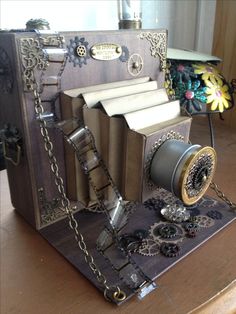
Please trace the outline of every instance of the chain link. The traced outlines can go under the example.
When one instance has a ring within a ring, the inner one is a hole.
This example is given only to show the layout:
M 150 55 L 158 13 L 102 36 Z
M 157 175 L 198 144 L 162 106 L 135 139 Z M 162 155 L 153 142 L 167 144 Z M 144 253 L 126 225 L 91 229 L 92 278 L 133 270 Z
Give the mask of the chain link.
M 212 182 L 210 185 L 211 189 L 214 190 L 214 191 L 218 197 L 222 200 L 228 205 L 229 205 L 229 207 L 236 210 L 236 203 L 233 202 L 229 200 L 229 197 L 228 199 L 222 191 L 221 191 L 216 183 Z
M 40 132 L 43 138 L 45 151 L 47 152 L 51 170 L 54 175 L 54 181 L 57 187 L 60 197 L 62 206 L 69 220 L 69 227 L 73 230 L 75 239 L 80 249 L 84 254 L 85 260 L 91 270 L 94 274 L 97 280 L 104 288 L 104 295 L 107 295 L 107 291 L 114 291 L 113 295 L 118 295 L 122 292 L 119 287 L 112 287 L 107 284 L 107 280 L 105 276 L 101 272 L 95 262 L 93 257 L 88 250 L 82 234 L 80 233 L 78 223 L 74 216 L 69 199 L 67 197 L 65 191 L 63 179 L 60 175 L 59 170 L 58 163 L 53 151 L 53 144 L 50 139 L 46 125 L 46 122 L 43 120 L 39 120 Z M 33 90 L 34 97 L 35 109 L 35 113 L 38 115 L 44 113 L 44 109 L 42 105 L 40 96 L 36 89 Z

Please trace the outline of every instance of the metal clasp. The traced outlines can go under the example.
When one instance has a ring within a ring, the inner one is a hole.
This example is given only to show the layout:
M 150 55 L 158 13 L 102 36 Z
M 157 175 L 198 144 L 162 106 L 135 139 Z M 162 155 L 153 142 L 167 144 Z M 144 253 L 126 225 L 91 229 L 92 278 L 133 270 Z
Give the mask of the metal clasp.
M 2 141 L 3 153 L 5 160 L 10 161 L 14 166 L 18 166 L 20 163 L 21 158 L 22 154 L 22 136 L 21 136 L 19 131 L 16 127 L 9 124 L 6 124 L 2 130 L 0 130 L 0 137 Z

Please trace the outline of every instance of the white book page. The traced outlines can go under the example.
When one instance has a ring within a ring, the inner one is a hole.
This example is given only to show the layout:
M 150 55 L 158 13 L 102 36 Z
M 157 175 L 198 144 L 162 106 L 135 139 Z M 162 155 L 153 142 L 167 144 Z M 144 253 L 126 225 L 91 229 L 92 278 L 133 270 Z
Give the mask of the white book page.
M 159 105 L 140 110 L 125 114 L 124 116 L 128 125 L 130 129 L 137 130 L 145 128 L 158 123 L 165 122 L 165 121 L 173 119 L 179 116 L 180 116 L 180 108 L 179 101 L 177 100 L 175 101 L 174 101 Z
M 157 89 L 155 90 L 141 93 L 112 99 L 106 100 L 101 101 L 101 103 L 107 114 L 107 115 L 111 116 L 124 114 L 146 108 L 161 104 L 166 102 L 169 100 L 165 89 Z
M 88 108 L 93 108 L 97 106 L 99 102 L 109 99 L 114 99 L 123 96 L 135 94 L 145 92 L 145 91 L 156 90 L 158 85 L 157 86 L 157 81 L 152 81 L 144 83 L 138 84 L 137 84 L 109 89 L 92 92 L 87 93 L 83 93 L 82 95 L 86 104 Z

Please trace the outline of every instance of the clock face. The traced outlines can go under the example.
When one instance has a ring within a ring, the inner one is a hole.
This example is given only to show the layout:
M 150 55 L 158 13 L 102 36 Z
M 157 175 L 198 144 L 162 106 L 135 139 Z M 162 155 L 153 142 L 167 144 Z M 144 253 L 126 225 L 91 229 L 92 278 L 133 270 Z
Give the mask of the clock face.
M 13 86 L 13 75 L 11 63 L 7 53 L 1 46 L 0 48 L 0 92 L 1 92 L 5 94 L 11 93 Z

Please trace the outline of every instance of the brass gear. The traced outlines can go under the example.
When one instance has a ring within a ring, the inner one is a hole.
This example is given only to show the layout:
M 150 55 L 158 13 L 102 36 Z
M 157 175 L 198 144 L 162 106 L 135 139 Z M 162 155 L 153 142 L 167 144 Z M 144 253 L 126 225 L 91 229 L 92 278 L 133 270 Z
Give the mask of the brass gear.
M 138 253 L 144 256 L 154 256 L 158 254 L 159 254 L 160 250 L 160 242 L 151 238 L 148 238 L 144 240 L 143 243 L 137 251 L 137 253 Z

